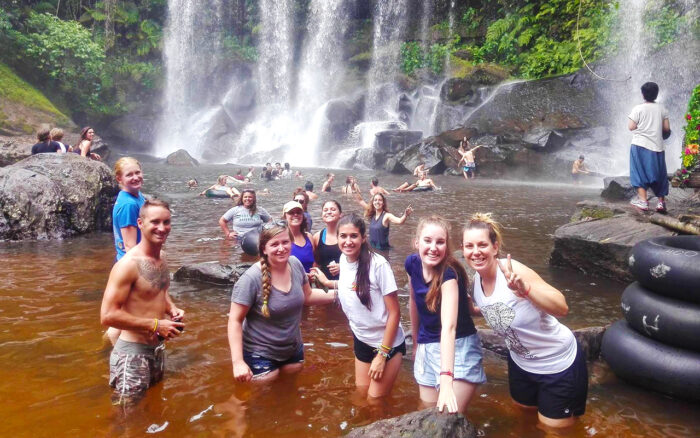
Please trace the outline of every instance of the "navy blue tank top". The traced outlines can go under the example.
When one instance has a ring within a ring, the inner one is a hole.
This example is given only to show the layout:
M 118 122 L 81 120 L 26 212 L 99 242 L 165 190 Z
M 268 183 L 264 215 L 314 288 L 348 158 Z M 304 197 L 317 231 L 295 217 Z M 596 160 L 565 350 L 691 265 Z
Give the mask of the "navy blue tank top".
M 305 272 L 309 272 L 314 263 L 313 246 L 308 236 L 305 236 L 305 243 L 303 247 L 298 245 L 293 242 L 291 253 L 291 255 L 295 256 L 302 264 L 304 268 Z
M 384 227 L 382 223 L 384 215 L 387 213 L 383 211 L 377 220 L 374 216 L 370 218 L 369 233 L 370 239 L 370 243 L 373 248 L 380 250 L 385 250 L 390 248 L 389 239 L 389 227 Z
M 318 244 L 316 250 L 316 261 L 319 267 L 329 280 L 338 280 L 340 275 L 332 275 L 328 269 L 327 265 L 333 261 L 338 263 L 340 258 L 341 252 L 337 244 L 331 245 L 326 245 L 325 240 L 327 229 L 324 228 L 321 232 Z

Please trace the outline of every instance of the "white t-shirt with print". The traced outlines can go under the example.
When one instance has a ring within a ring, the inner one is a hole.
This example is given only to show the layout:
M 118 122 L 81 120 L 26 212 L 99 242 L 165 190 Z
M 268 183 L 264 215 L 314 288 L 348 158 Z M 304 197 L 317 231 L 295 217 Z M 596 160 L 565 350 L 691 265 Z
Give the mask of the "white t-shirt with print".
M 381 255 L 373 253 L 370 265 L 370 284 L 371 310 L 367 309 L 360 301 L 354 288 L 358 262 L 350 263 L 343 253 L 339 258 L 340 273 L 338 283 L 338 295 L 342 308 L 348 319 L 354 335 L 361 341 L 376 348 L 382 343 L 388 318 L 388 314 L 383 297 L 398 290 L 393 273 L 387 260 Z M 400 345 L 404 340 L 405 336 L 400 323 L 393 343 L 392 348 Z

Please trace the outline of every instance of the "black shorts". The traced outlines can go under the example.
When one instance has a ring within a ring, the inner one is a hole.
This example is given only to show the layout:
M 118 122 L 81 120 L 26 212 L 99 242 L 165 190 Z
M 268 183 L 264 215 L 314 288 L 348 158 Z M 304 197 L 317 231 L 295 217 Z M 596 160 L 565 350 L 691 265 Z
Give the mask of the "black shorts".
M 353 334 L 354 348 L 354 353 L 356 358 L 362 362 L 371 363 L 376 355 L 376 347 L 373 347 L 361 341 Z M 387 360 L 389 360 L 399 353 L 405 356 L 406 354 L 406 346 L 404 341 L 398 346 L 393 348 Z
M 577 344 L 577 351 L 575 359 L 571 366 L 562 372 L 551 374 L 538 374 L 527 372 L 521 368 L 508 356 L 509 387 L 511 396 L 517 403 L 528 406 L 536 406 L 543 416 L 553 419 L 560 419 L 583 415 L 585 410 L 588 386 L 588 373 L 586 363 L 581 346 Z

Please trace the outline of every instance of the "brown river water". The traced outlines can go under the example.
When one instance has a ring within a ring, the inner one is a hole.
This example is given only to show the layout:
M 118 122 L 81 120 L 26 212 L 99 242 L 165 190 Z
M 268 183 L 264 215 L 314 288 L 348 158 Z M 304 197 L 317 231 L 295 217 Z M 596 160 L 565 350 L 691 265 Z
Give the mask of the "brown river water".
M 162 437 L 335 437 L 376 420 L 419 409 L 418 390 L 412 374 L 412 363 L 406 359 L 391 396 L 371 406 L 354 392 L 352 336 L 343 313 L 336 309 L 318 307 L 305 310 L 302 324 L 306 361 L 300 375 L 262 387 L 234 384 L 226 331 L 230 288 L 198 283 L 172 282 L 170 291 L 176 303 L 186 311 L 186 332 L 169 344 L 165 381 L 150 389 L 143 402 L 128 410 L 111 406 L 107 380 L 109 347 L 102 342 L 99 310 L 102 294 L 115 255 L 111 234 L 100 233 L 61 241 L 0 242 L 2 282 L 0 300 L 0 436 L 24 437 L 143 436 L 150 432 Z M 514 257 L 528 265 L 565 293 L 571 313 L 562 321 L 571 328 L 602 325 L 620 318 L 619 301 L 624 285 L 547 265 L 555 228 L 569 220 L 577 201 L 598 196 L 598 189 L 555 183 L 533 183 L 480 180 L 465 182 L 462 178 L 441 176 L 435 178 L 443 190 L 431 193 L 391 194 L 388 203 L 391 211 L 400 212 L 409 202 L 416 211 L 404 226 L 393 226 L 390 238 L 394 248 L 387 255 L 401 289 L 407 283 L 402 263 L 411 250 L 417 218 L 436 212 L 451 220 L 457 238 L 463 220 L 474 211 L 492 211 L 504 225 L 506 248 Z M 485 367 L 488 379 L 470 406 L 468 416 L 482 436 L 501 437 L 591 436 L 650 437 L 700 436 L 700 406 L 678 401 L 619 382 L 602 361 L 589 364 L 590 384 L 587 411 L 575 427 L 562 433 L 538 429 L 534 416 L 521 414 L 510 403 L 505 361 L 485 351 Z M 195 175 L 201 185 L 212 184 L 219 173 L 233 173 L 234 166 L 202 166 L 193 170 L 146 163 L 144 192 L 170 200 L 173 210 L 173 228 L 166 247 L 171 273 L 183 264 L 216 260 L 226 263 L 242 261 L 241 251 L 222 239 L 217 220 L 230 207 L 230 200 L 202 198 L 186 188 L 185 181 Z M 258 197 L 258 203 L 276 216 L 300 181 L 256 182 L 256 189 L 269 188 L 273 194 Z M 346 211 L 360 211 L 355 203 L 338 192 L 349 171 L 337 171 L 335 191 L 310 204 L 315 232 L 321 228 L 320 210 L 323 199 L 338 199 Z M 380 175 L 380 183 L 388 189 L 404 181 L 404 177 Z M 408 329 L 407 296 L 401 290 L 402 322 Z M 371 172 L 355 172 L 366 194 Z M 307 170 L 319 191 L 322 181 L 322 170 Z M 478 326 L 486 326 L 482 318 L 475 319 Z

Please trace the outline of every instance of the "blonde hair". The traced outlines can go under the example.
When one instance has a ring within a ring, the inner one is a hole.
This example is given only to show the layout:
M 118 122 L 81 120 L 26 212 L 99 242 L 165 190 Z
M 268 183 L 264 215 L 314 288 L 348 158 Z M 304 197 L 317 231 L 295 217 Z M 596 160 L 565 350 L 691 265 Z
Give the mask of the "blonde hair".
M 64 135 L 64 131 L 60 128 L 54 128 L 50 130 L 50 137 L 54 140 L 58 141 L 62 139 Z
M 217 183 L 222 186 L 228 185 L 227 184 L 227 175 L 219 175 L 219 176 L 217 179 Z
M 115 177 L 121 177 L 125 166 L 132 164 L 136 164 L 140 169 L 141 167 L 140 162 L 134 158 L 130 157 L 122 157 L 115 163 L 114 167 Z
M 446 241 L 446 247 L 445 256 L 435 268 L 425 300 L 428 311 L 436 313 L 441 300 L 441 288 L 443 281 L 444 274 L 448 267 L 452 268 L 457 275 L 456 279 L 458 284 L 466 281 L 467 275 L 463 266 L 453 257 L 453 250 L 450 239 L 449 224 L 445 218 L 435 215 L 419 220 L 416 231 L 416 239 L 419 239 L 424 228 L 429 225 L 434 225 L 440 227 L 445 231 Z
M 284 232 L 290 233 L 288 226 L 274 225 L 262 229 L 259 238 L 259 243 L 258 248 L 260 256 L 260 260 L 262 279 L 262 293 L 263 303 L 260 311 L 265 318 L 270 318 L 269 306 L 268 304 L 272 286 L 271 273 L 269 269 L 267 257 L 264 252 L 265 245 L 273 238 Z
M 503 247 L 502 226 L 492 218 L 492 213 L 485 213 L 477 212 L 472 215 L 464 227 L 463 232 L 473 229 L 479 229 L 488 231 L 489 238 L 492 244 L 498 247 L 499 255 Z

